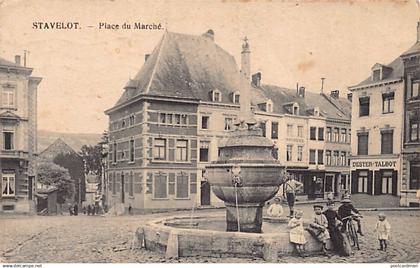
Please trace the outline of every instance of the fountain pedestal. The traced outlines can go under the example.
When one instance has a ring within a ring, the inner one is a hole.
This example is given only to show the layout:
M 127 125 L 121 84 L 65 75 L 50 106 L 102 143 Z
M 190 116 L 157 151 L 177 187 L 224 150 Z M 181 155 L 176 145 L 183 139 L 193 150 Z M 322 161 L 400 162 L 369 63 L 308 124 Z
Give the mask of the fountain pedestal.
M 262 131 L 253 124 L 242 122 L 235 131 L 233 131 L 225 143 L 219 147 L 220 151 L 219 159 L 206 167 L 209 182 L 215 195 L 225 202 L 226 212 L 227 231 L 235 231 L 260 233 L 262 225 L 262 210 L 264 203 L 276 194 L 283 179 L 280 175 L 281 171 L 281 166 L 274 158 L 272 154 L 273 145 L 272 141 L 262 136 Z

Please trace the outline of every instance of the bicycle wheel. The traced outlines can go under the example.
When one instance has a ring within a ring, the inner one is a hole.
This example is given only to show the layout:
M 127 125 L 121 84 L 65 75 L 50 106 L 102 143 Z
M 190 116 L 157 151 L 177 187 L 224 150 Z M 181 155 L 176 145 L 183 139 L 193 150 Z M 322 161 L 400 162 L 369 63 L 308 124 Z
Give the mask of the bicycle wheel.
M 358 235 L 353 224 L 350 224 L 350 227 L 353 246 L 357 247 L 358 250 L 360 250 L 358 238 Z

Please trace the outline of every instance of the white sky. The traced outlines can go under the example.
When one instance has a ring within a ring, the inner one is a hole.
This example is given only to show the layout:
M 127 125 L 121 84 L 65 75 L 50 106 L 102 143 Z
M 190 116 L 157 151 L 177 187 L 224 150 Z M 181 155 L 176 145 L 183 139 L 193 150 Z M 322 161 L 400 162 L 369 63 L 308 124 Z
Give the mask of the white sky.
M 144 63 L 144 54 L 151 52 L 161 37 L 163 31 L 129 30 L 97 30 L 98 22 L 121 23 L 128 22 L 167 23 L 169 31 L 193 34 L 201 34 L 209 29 L 214 29 L 216 42 L 236 58 L 239 64 L 242 38 L 247 35 L 250 41 L 252 72 L 262 71 L 262 82 L 295 88 L 297 82 L 312 91 L 320 91 L 320 77 L 326 77 L 325 91 L 340 89 L 343 96 L 347 87 L 358 83 L 370 74 L 370 68 L 377 62 L 387 64 L 411 46 L 416 41 L 416 26 L 420 13 L 415 0 L 399 1 L 321 1 L 136 1 L 132 0 L 96 1 L 32 1 L 4 0 L 0 3 L 0 57 L 13 61 L 15 54 L 23 54 L 23 50 L 29 50 L 28 65 L 34 68 L 34 75 L 43 77 L 38 94 L 39 129 L 65 132 L 100 133 L 107 128 L 107 118 L 102 111 L 111 107 L 118 100 L 129 77 L 133 77 Z M 79 21 L 83 29 L 77 31 L 49 30 L 32 30 L 33 21 L 49 22 L 58 21 Z M 88 29 L 86 25 L 94 25 L 95 29 Z

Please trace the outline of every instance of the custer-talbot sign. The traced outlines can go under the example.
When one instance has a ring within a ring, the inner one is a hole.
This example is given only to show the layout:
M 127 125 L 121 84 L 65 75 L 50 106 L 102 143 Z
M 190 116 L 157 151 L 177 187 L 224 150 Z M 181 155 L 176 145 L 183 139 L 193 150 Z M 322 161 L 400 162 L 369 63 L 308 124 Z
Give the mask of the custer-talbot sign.
M 352 167 L 357 168 L 369 168 L 373 167 L 384 168 L 395 168 L 397 164 L 397 161 L 388 161 L 380 160 L 382 161 L 375 160 L 371 160 L 373 161 L 353 161 L 352 163 Z

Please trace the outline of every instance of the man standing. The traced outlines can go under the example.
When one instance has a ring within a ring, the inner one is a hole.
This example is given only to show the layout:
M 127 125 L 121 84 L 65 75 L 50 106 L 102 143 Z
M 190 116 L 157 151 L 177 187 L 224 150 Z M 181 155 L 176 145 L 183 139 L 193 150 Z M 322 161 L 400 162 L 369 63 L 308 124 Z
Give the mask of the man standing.
M 283 184 L 283 195 L 285 195 L 288 203 L 289 209 L 289 216 L 290 218 L 294 216 L 294 207 L 296 191 L 297 190 L 302 187 L 303 187 L 303 184 L 296 180 L 295 180 L 293 175 L 289 174 L 286 171 L 286 180 Z

